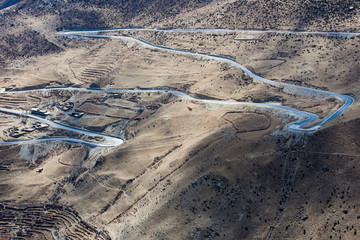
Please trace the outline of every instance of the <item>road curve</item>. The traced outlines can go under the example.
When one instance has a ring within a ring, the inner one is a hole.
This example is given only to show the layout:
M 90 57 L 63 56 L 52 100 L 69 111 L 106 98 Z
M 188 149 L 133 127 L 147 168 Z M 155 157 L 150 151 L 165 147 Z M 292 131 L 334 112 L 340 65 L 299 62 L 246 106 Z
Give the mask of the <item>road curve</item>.
M 209 104 L 228 105 L 251 106 L 262 107 L 267 109 L 280 110 L 284 110 L 287 114 L 302 120 L 290 124 L 290 129 L 294 130 L 298 130 L 299 127 L 318 118 L 315 114 L 310 113 L 298 110 L 283 106 L 268 104 L 229 101 L 215 100 L 211 100 L 194 98 L 182 92 L 172 90 L 146 89 L 129 89 L 111 90 L 75 88 L 48 88 L 44 89 L 29 90 L 9 92 L 0 92 L 0 94 L 15 94 L 31 92 L 41 92 L 64 91 L 72 91 L 104 93 L 169 93 L 185 99 Z M 89 141 L 71 138 L 60 137 L 52 138 L 45 138 L 30 140 L 23 140 L 0 142 L 0 144 L 12 144 L 27 143 L 47 141 L 65 141 L 85 144 L 94 147 L 113 147 L 121 145 L 124 141 L 122 139 L 107 135 L 92 132 L 53 122 L 49 120 L 30 114 L 25 111 L 21 111 L 3 108 L 0 108 L 0 112 L 7 114 L 11 114 L 31 118 L 42 122 L 54 127 L 82 134 L 93 137 L 101 137 L 106 140 L 102 143 L 97 143 Z M 301 129 L 299 130 L 308 132 L 316 130 L 315 127 L 308 129 Z
M 148 93 L 152 92 L 163 93 L 170 93 L 186 99 L 210 104 L 251 106 L 262 107 L 286 112 L 298 119 L 298 121 L 289 124 L 289 130 L 304 132 L 311 132 L 315 131 L 325 124 L 343 113 L 354 101 L 352 97 L 332 92 L 308 88 L 274 81 L 258 76 L 233 60 L 222 56 L 211 55 L 207 55 L 199 53 L 195 53 L 184 50 L 180 50 L 158 45 L 136 38 L 120 36 L 97 35 L 101 32 L 106 31 L 114 31 L 118 29 L 109 29 L 107 30 L 75 31 L 67 31 L 59 32 L 57 36 L 70 37 L 101 38 L 110 38 L 134 41 L 149 48 L 153 48 L 171 52 L 194 56 L 196 57 L 220 61 L 228 63 L 240 69 L 255 80 L 269 84 L 276 87 L 281 87 L 290 92 L 297 95 L 308 96 L 320 96 L 326 98 L 334 97 L 343 100 L 344 104 L 335 112 L 326 117 L 319 122 L 315 124 L 314 121 L 320 119 L 315 114 L 299 110 L 284 106 L 269 104 L 230 101 L 214 100 L 209 100 L 194 98 L 182 92 L 171 90 L 147 89 L 128 89 L 112 90 L 73 88 L 52 88 L 10 92 L 0 92 L 0 94 L 14 94 L 22 92 L 43 91 L 57 91 L 61 90 L 72 91 L 98 92 L 111 93 Z M 4 108 L 0 108 L 0 112 L 32 118 L 45 123 L 53 127 L 62 129 L 82 134 L 93 137 L 101 137 L 106 140 L 102 143 L 96 143 L 84 140 L 63 137 L 55 138 L 44 138 L 40 139 L 0 142 L 0 144 L 9 144 L 24 143 L 46 141 L 53 141 L 58 140 L 86 144 L 93 147 L 114 147 L 122 144 L 124 140 L 112 136 L 100 134 L 76 128 L 53 122 L 43 118 L 21 111 L 13 110 Z M 219 29 L 209 30 L 181 30 L 131 29 L 132 30 L 160 31 L 187 32 L 223 31 L 225 32 L 234 30 L 223 30 Z M 336 33 L 341 37 L 348 37 L 352 34 L 359 34 L 357 33 Z M 331 37 L 335 34 L 331 32 L 310 32 L 317 34 L 327 34 Z M 287 33 L 292 31 L 270 31 L 274 32 Z M 307 32 L 293 32 L 297 34 L 307 34 Z M 235 30 L 237 31 L 247 31 L 249 30 Z
M 71 142 L 80 143 L 86 144 L 95 147 L 112 147 L 117 146 L 123 143 L 122 139 L 106 135 L 95 133 L 88 131 L 68 126 L 58 123 L 56 123 L 46 119 L 30 114 L 25 111 L 21 111 L 3 108 L 0 108 L 0 112 L 3 113 L 31 118 L 42 122 L 47 124 L 50 126 L 82 134 L 92 137 L 101 137 L 105 139 L 104 143 L 96 143 L 88 141 L 78 139 L 61 137 L 57 138 L 46 138 L 31 140 L 24 140 L 16 141 L 0 142 L 0 144 L 5 144 L 24 143 L 35 142 L 46 141 L 59 140 Z M 16 92 L 1 92 L 1 94 L 8 93 L 18 93 Z M 22 92 L 27 92 L 26 90 Z
M 308 132 L 315 131 L 322 126 L 343 113 L 354 101 L 353 97 L 332 92 L 309 88 L 273 81 L 259 76 L 255 74 L 230 58 L 214 55 L 207 55 L 199 53 L 190 52 L 186 50 L 179 49 L 175 49 L 154 44 L 144 40 L 125 36 L 120 36 L 98 35 L 103 30 L 93 30 L 89 31 L 66 31 L 58 32 L 58 36 L 71 37 L 100 38 L 108 38 L 128 40 L 134 41 L 149 48 L 158 49 L 165 51 L 198 57 L 205 59 L 210 59 L 225 62 L 230 64 L 237 68 L 239 68 L 256 81 L 264 82 L 273 86 L 284 88 L 284 91 L 303 96 L 329 98 L 333 97 L 344 102 L 344 104 L 335 112 L 324 118 L 321 122 L 310 128 L 308 128 L 309 123 L 313 121 L 314 116 L 310 117 L 308 121 L 300 123 L 295 123 L 290 126 L 291 130 Z M 336 32 L 308 32 L 286 31 L 278 31 L 274 30 L 270 32 L 279 33 L 294 33 L 298 34 L 319 33 L 326 35 L 333 36 Z M 220 29 L 208 30 L 178 30 L 174 29 L 170 30 L 144 29 L 133 29 L 131 30 L 154 31 L 179 31 L 183 32 L 206 31 L 220 31 Z M 360 33 L 337 33 L 343 36 L 347 34 L 356 34 L 357 37 Z M 225 31 L 249 31 L 247 30 L 222 30 Z M 281 108 L 291 110 L 291 108 L 287 108 L 283 106 L 277 106 Z M 268 30 L 262 31 L 258 30 L 258 32 L 269 32 Z M 113 31 L 111 28 L 104 31 Z M 298 110 L 292 109 L 293 112 Z

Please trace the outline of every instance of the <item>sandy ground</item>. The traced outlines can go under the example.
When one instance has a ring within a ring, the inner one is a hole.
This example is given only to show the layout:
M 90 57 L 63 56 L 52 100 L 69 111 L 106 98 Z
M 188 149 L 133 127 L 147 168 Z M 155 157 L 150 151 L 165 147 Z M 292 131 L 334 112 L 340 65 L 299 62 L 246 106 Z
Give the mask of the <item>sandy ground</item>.
M 2 158 L 0 164 L 2 193 L 0 200 L 19 205 L 31 202 L 37 204 L 48 202 L 72 208 L 87 222 L 101 230 L 105 230 L 114 239 L 263 239 L 310 238 L 319 239 L 342 236 L 351 240 L 357 230 L 356 220 L 358 189 L 356 162 L 359 158 L 357 147 L 358 103 L 317 133 L 307 136 L 280 131 L 282 127 L 294 119 L 284 118 L 284 114 L 256 107 L 236 107 L 206 104 L 182 99 L 174 96 L 125 94 L 120 97 L 106 94 L 69 93 L 65 91 L 60 94 L 35 96 L 24 95 L 5 97 L 0 102 L 0 106 L 26 109 L 36 107 L 53 112 L 51 118 L 59 122 L 116 136 L 126 137 L 127 142 L 113 149 L 90 148 L 82 145 L 59 142 L 5 146 L 1 146 Z M 130 43 L 113 40 L 73 40 L 53 38 L 56 43 L 64 48 L 64 52 L 12 62 L 0 79 L 2 87 L 14 89 L 36 86 L 63 86 L 67 84 L 77 84 L 82 87 L 121 88 L 170 88 L 187 91 L 192 94 L 220 99 L 277 103 L 325 115 L 337 107 L 338 103 L 331 100 L 311 99 L 289 95 L 275 88 L 253 82 L 240 71 L 221 63 L 154 51 Z M 359 94 L 356 82 L 358 55 L 350 53 L 358 50 L 358 39 L 343 40 L 306 37 L 267 36 L 260 42 L 239 42 L 233 40 L 234 36 L 215 36 L 193 35 L 155 36 L 143 34 L 143 38 L 165 45 L 207 53 L 230 55 L 243 65 L 252 67 L 253 71 L 267 77 L 337 92 Z M 9 123 L 0 130 L 6 130 L 14 121 L 20 128 L 23 123 L 18 119 L 1 115 L 1 121 Z M 71 110 L 61 110 L 65 103 L 73 103 Z M 71 116 L 74 112 L 84 112 L 82 119 Z

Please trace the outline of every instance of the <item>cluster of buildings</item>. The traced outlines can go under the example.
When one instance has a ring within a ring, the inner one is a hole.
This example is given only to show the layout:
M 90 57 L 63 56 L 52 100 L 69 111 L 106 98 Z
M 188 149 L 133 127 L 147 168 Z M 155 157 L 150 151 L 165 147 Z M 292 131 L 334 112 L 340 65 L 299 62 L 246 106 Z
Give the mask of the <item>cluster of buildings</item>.
M 37 122 L 32 125 L 33 126 L 27 127 L 17 128 L 15 127 L 8 130 L 9 134 L 9 136 L 14 138 L 18 138 L 28 133 L 35 132 L 33 131 L 40 130 L 44 130 L 48 128 L 49 126 L 50 125 L 39 122 Z
M 64 103 L 59 103 L 55 106 L 58 106 L 56 107 L 63 111 L 68 111 L 72 109 L 73 109 L 74 105 L 75 104 L 71 102 L 68 102 Z

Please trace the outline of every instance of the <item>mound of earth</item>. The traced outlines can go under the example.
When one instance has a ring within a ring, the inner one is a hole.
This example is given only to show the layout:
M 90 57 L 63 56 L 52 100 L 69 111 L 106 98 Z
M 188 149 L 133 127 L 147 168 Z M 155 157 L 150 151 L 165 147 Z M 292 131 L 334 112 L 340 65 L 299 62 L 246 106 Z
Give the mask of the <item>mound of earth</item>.
M 232 123 L 233 127 L 239 132 L 248 132 L 253 131 L 266 130 L 271 124 L 271 119 L 267 116 L 265 114 L 257 113 L 252 113 L 232 112 L 228 112 L 222 117 L 226 120 Z

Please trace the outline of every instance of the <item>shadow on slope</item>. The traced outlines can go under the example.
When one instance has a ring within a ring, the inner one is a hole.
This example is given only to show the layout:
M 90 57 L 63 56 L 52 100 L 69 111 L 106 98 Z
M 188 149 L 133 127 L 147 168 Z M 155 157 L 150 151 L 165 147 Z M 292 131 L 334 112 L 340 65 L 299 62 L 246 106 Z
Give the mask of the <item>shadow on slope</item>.
M 360 196 L 359 186 L 360 184 L 358 162 L 360 155 L 358 149 L 359 119 L 321 131 L 309 137 L 307 146 L 304 147 L 302 140 L 295 143 L 293 138 L 282 138 L 272 137 L 266 140 L 250 141 L 246 144 L 246 135 L 239 135 L 238 140 L 223 138 L 214 141 L 213 137 L 206 140 L 193 149 L 204 149 L 194 156 L 189 155 L 190 159 L 177 173 L 167 178 L 160 186 L 164 188 L 157 196 L 161 201 L 154 206 L 148 216 L 137 224 L 134 232 L 129 226 L 123 230 L 123 235 L 132 239 L 146 236 L 150 239 L 162 238 L 167 239 L 179 238 L 186 239 L 250 239 L 327 238 L 355 238 L 359 230 L 356 224 L 359 217 L 357 200 Z M 265 152 L 264 145 L 273 147 L 273 152 Z M 130 215 L 125 215 L 121 222 L 126 223 Z M 349 143 L 353 141 L 353 145 L 343 144 L 344 139 Z M 176 192 L 171 185 L 175 185 Z M 335 151 L 342 150 L 342 153 Z

